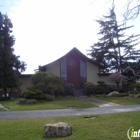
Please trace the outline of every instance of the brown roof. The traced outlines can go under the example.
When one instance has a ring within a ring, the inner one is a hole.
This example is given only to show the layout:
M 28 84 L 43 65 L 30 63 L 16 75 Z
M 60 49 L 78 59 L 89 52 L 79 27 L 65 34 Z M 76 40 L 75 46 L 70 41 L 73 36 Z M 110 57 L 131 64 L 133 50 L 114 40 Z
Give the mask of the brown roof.
M 52 62 L 42 66 L 40 66 L 41 70 L 46 70 L 44 69 L 48 66 L 46 65 L 49 65 L 63 58 L 69 54 L 73 53 L 77 53 L 77 55 L 79 55 L 91 63 L 98 66 L 102 66 L 100 64 L 93 60 L 89 58 L 81 52 L 75 47 L 63 56 L 56 60 Z

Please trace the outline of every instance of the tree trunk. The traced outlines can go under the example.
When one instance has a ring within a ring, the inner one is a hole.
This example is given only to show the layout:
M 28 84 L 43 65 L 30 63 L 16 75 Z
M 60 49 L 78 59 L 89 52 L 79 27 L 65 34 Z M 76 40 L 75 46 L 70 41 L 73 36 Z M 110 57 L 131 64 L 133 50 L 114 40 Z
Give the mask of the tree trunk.
M 119 82 L 116 82 L 117 88 L 118 93 L 120 90 L 119 86 Z
M 7 88 L 5 87 L 3 88 L 4 92 L 4 97 L 7 98 Z

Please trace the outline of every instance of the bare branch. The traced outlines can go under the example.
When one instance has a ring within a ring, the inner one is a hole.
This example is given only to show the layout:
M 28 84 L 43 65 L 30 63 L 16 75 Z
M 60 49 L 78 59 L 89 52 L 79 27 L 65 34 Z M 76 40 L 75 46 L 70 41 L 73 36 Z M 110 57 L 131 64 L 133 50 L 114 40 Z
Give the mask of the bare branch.
M 140 13 L 140 0 L 129 0 L 126 7 L 126 11 L 123 16 L 124 16 L 125 19 L 124 20 L 125 24 L 128 20 L 136 19 L 139 15 Z
M 131 70 L 135 77 L 136 76 L 140 76 L 140 75 L 136 74 L 134 70 L 135 69 L 133 69 L 129 66 L 128 66 L 123 70 L 126 71 L 127 69 Z

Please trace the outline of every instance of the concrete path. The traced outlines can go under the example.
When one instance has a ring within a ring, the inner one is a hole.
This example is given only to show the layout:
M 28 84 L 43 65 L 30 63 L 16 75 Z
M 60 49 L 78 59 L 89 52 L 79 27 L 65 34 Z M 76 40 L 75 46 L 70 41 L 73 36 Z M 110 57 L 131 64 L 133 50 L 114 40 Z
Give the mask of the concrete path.
M 121 106 L 121 105 L 110 102 L 106 102 L 106 101 L 99 100 L 85 96 L 79 96 L 78 98 L 84 101 L 92 103 L 100 107 L 104 107 L 115 106 Z
M 80 108 L 76 109 L 65 109 L 49 110 L 36 110 L 32 111 L 34 110 L 24 111 L 0 111 L 0 119 L 5 119 L 22 118 L 42 118 L 49 117 L 66 116 L 75 116 L 82 115 L 99 114 L 115 113 L 122 112 L 139 111 L 140 111 L 140 105 L 129 105 L 127 106 L 114 106 L 106 107 L 98 108 L 100 107 L 94 108 L 84 108 L 78 109 Z
M 121 105 L 117 104 L 109 102 L 99 100 L 92 98 L 91 98 L 87 96 L 86 95 L 84 92 L 84 90 L 76 90 L 75 89 L 74 94 L 75 97 L 87 102 L 89 102 L 96 105 L 100 107 L 114 106 L 119 106 Z

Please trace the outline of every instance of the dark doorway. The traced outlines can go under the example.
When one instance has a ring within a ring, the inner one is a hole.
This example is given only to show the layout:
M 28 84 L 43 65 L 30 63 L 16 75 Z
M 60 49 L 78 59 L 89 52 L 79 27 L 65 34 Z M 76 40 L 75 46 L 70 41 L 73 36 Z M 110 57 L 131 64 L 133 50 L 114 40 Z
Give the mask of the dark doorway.
M 68 59 L 67 70 L 68 71 L 67 76 L 67 82 L 70 83 L 74 84 L 75 88 L 77 89 L 81 88 L 80 79 L 80 71 L 79 64 L 79 60 L 78 60 L 75 58 L 70 59 L 72 58 Z

